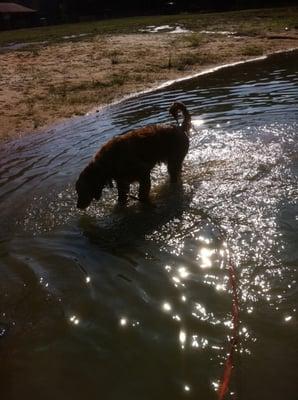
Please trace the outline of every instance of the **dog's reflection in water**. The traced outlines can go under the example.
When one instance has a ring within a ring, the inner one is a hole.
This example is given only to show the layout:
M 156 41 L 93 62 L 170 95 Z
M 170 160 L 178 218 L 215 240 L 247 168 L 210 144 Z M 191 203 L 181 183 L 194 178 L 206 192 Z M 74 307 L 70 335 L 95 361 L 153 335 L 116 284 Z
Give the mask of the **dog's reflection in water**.
M 188 209 L 192 196 L 190 188 L 180 182 L 173 185 L 167 182 L 157 187 L 153 192 L 152 196 L 153 204 L 145 205 L 136 200 L 132 200 L 129 206 L 124 208 L 116 205 L 111 213 L 105 213 L 99 217 L 92 217 L 86 214 L 81 217 L 79 221 L 79 228 L 83 233 L 91 242 L 96 243 L 101 247 L 106 247 L 125 246 L 144 240 L 146 236 L 160 229 L 164 225 L 174 219 L 182 219 L 184 211 Z

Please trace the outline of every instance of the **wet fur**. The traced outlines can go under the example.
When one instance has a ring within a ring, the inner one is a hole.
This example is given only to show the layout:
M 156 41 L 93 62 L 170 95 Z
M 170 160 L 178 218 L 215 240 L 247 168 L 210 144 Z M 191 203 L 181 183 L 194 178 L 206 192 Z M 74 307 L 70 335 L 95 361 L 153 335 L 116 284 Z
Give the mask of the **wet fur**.
M 76 188 L 78 195 L 78 201 L 77 206 L 82 209 L 87 207 L 93 199 L 98 200 L 101 196 L 102 189 L 106 186 L 111 186 L 113 181 L 115 181 L 118 189 L 118 201 L 122 204 L 126 204 L 129 191 L 129 187 L 132 182 L 139 182 L 139 201 L 148 202 L 151 184 L 150 177 L 150 172 L 157 163 L 166 163 L 171 182 L 177 182 L 180 176 L 183 161 L 188 151 L 189 145 L 188 133 L 190 128 L 190 116 L 183 103 L 174 103 L 170 110 L 171 113 L 177 120 L 179 111 L 183 112 L 184 120 L 181 126 L 167 124 L 153 125 L 134 130 L 124 134 L 115 137 L 108 141 L 95 155 L 93 159 L 86 168 L 82 171 L 76 184 Z

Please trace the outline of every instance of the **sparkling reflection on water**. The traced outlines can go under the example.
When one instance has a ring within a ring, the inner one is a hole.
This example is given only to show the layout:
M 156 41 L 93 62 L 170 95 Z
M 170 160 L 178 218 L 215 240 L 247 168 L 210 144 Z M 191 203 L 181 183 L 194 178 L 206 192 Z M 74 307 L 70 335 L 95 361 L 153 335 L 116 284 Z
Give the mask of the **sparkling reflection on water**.
M 3 398 L 81 399 L 99 396 L 108 399 L 171 399 L 191 398 L 215 399 L 232 329 L 231 308 L 232 297 L 227 269 L 226 250 L 230 253 L 237 270 L 241 311 L 240 342 L 230 391 L 240 399 L 292 399 L 296 390 L 297 360 L 295 333 L 297 329 L 297 178 L 297 105 L 298 101 L 297 52 L 275 56 L 265 60 L 228 68 L 129 100 L 89 116 L 56 127 L 50 132 L 2 145 L 0 165 L 0 339 L 2 390 Z M 195 118 L 190 151 L 185 162 L 183 183 L 173 188 L 167 183 L 165 167 L 154 169 L 152 196 L 155 208 L 143 208 L 132 199 L 126 210 L 116 209 L 114 190 L 105 191 L 102 201 L 85 212 L 76 211 L 73 184 L 79 172 L 97 148 L 110 137 L 125 130 L 153 122 L 168 120 L 167 109 L 174 99 L 184 100 Z

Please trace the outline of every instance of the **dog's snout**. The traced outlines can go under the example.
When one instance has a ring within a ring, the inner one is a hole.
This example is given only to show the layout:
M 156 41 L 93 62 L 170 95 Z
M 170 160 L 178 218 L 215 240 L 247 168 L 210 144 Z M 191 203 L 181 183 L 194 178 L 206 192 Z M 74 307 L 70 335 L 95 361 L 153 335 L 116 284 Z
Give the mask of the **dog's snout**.
M 83 201 L 79 199 L 78 198 L 77 204 L 77 208 L 82 210 L 87 208 L 89 206 L 90 202 L 91 201 L 86 202 L 88 201 Z
M 77 202 L 77 208 L 80 209 L 84 209 L 85 208 L 81 203 Z

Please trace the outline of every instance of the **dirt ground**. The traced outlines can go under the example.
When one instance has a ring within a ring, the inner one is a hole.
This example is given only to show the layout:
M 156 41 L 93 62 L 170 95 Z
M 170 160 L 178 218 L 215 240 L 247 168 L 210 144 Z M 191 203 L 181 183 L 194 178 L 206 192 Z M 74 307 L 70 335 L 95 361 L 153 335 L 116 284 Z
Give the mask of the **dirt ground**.
M 100 35 L 79 41 L 42 44 L 26 47 L 22 50 L 7 51 L 0 53 L 0 141 L 21 136 L 28 132 L 39 131 L 52 124 L 74 116 L 81 115 L 130 94 L 154 87 L 166 81 L 190 75 L 218 65 L 252 58 L 277 51 L 298 48 L 298 37 L 297 30 L 272 35 L 264 33 L 258 36 L 240 36 L 221 33 L 148 33 L 117 35 Z

